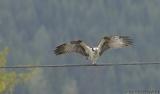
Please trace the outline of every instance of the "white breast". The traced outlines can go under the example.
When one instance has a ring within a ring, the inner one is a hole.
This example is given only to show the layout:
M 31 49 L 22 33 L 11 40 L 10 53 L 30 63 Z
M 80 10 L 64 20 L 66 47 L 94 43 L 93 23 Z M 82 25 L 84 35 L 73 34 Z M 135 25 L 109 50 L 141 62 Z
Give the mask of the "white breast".
M 92 50 L 92 47 L 90 50 L 89 59 L 92 61 L 96 61 L 97 60 L 99 56 L 99 52 L 98 48 L 94 48 L 95 51 Z

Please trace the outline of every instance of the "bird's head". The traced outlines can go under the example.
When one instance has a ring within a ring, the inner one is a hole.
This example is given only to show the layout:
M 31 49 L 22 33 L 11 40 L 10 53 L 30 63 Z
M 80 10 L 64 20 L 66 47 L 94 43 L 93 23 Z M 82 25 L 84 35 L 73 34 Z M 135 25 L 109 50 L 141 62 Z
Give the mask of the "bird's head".
M 92 50 L 93 51 L 97 51 L 99 49 L 97 47 L 93 47 Z

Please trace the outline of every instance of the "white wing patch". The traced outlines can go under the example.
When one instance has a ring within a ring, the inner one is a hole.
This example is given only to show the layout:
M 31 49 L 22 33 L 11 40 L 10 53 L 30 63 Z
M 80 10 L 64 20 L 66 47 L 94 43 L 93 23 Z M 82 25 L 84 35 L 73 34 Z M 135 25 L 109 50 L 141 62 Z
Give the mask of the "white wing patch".
M 132 45 L 132 41 L 129 37 L 125 36 L 112 36 L 110 39 L 109 44 L 108 44 L 110 48 L 121 48 L 126 47 Z
M 112 37 L 110 40 L 109 45 L 110 48 L 120 48 L 124 46 L 124 43 L 122 39 L 116 37 Z

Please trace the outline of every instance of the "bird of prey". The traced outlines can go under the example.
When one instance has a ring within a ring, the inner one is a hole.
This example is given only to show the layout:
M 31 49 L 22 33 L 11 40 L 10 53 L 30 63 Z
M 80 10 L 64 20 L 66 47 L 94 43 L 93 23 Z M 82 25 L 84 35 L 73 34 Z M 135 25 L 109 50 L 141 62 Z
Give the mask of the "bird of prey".
M 82 55 L 88 57 L 86 58 L 92 61 L 92 64 L 96 64 L 96 60 L 107 50 L 113 48 L 122 48 L 127 47 L 133 44 L 133 43 L 132 39 L 127 36 L 118 36 L 114 35 L 116 36 L 106 36 L 102 38 L 99 42 L 97 47 L 91 47 L 89 46 L 84 42 L 82 40 L 72 41 L 71 42 L 62 44 L 56 47 L 56 49 L 54 51 L 56 55 L 60 55 L 62 54 L 69 53 L 73 52 L 78 53 Z

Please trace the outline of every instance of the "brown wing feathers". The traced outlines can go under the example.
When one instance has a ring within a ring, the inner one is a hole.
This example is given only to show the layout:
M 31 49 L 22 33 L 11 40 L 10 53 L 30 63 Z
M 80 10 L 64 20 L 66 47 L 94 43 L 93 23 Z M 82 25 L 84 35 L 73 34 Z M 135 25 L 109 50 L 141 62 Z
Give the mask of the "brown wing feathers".
M 105 50 L 109 48 L 108 44 L 110 39 L 109 37 L 104 37 L 100 42 L 101 44 L 100 49 L 101 49 L 100 54 L 101 56 Z
M 56 55 L 58 55 L 62 54 L 66 52 L 65 49 L 66 44 L 67 45 L 65 42 L 64 44 L 57 46 L 55 50 L 54 51 Z
M 87 47 L 83 47 L 85 46 L 80 44 L 82 43 L 85 44 L 80 40 L 76 41 L 71 41 L 71 44 L 75 44 L 74 49 L 74 51 L 79 53 L 85 56 L 88 56 L 88 53 L 86 53 L 85 48 Z M 86 46 L 88 45 L 84 44 L 86 45 Z
M 126 47 L 132 45 L 133 45 L 133 43 L 132 39 L 131 39 L 127 36 L 119 36 L 120 41 L 121 39 L 122 44 L 117 41 L 118 40 L 112 39 L 112 35 L 111 37 L 106 37 L 108 36 L 105 37 L 100 41 L 99 46 L 101 50 L 100 53 L 101 56 L 105 50 L 111 48 L 119 48 Z
M 58 55 L 71 52 L 76 52 L 86 56 L 88 56 L 88 55 L 85 50 L 85 49 L 86 48 L 81 45 L 82 41 L 80 40 L 76 41 L 72 41 L 69 43 L 65 43 L 59 46 L 58 45 L 54 51 L 56 55 Z

